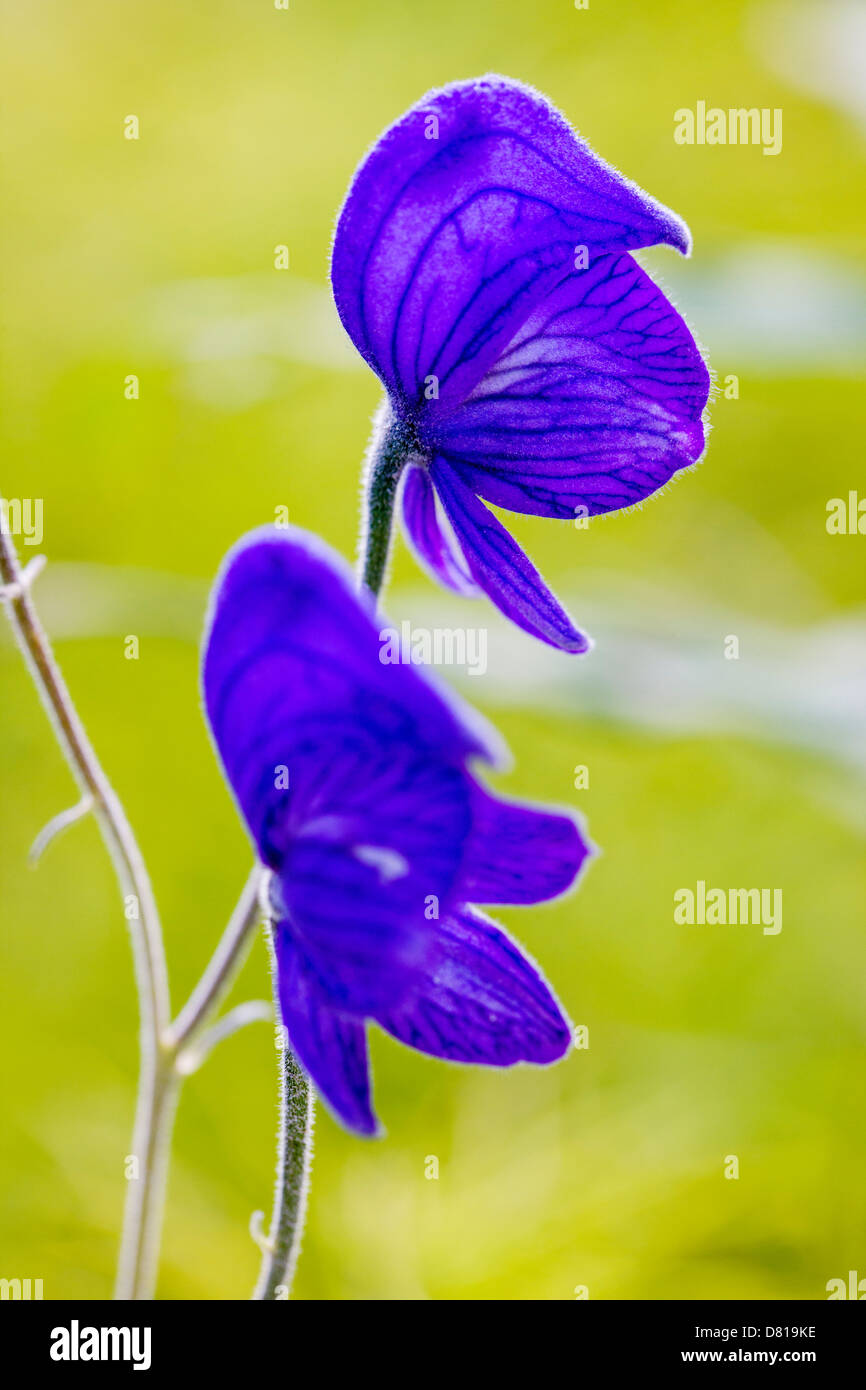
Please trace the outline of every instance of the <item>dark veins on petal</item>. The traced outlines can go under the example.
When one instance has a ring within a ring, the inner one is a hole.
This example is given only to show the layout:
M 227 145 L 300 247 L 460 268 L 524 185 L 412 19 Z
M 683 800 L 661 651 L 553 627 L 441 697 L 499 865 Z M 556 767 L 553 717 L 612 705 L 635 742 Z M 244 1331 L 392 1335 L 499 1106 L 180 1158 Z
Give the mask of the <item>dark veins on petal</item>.
M 533 307 L 570 267 L 577 243 L 588 245 L 595 256 L 666 240 L 686 252 L 689 235 L 681 222 L 597 157 L 541 95 L 510 80 L 493 77 L 432 92 L 385 133 L 361 165 L 339 219 L 332 268 L 335 299 L 347 331 L 388 388 L 397 409 L 406 413 L 421 405 L 425 377 L 439 377 L 439 399 L 423 400 L 423 411 L 431 417 L 445 414 L 469 393 Z M 431 115 L 439 122 L 434 138 L 427 138 Z
M 433 427 L 435 449 L 455 467 L 467 484 L 488 500 L 512 510 L 572 518 L 579 504 L 591 515 L 633 505 L 666 483 L 677 469 L 690 465 L 700 456 L 704 442 L 702 415 L 710 387 L 708 371 L 681 316 L 630 256 L 604 257 L 582 273 L 569 276 L 538 307 L 474 391 L 470 399 Z
M 463 904 L 469 892 L 500 902 L 536 902 L 556 896 L 574 883 L 588 848 L 571 817 L 501 801 L 481 787 L 466 764 L 497 746 L 481 723 L 413 668 L 382 663 L 379 621 L 355 591 L 349 569 L 321 543 L 295 529 L 264 528 L 236 546 L 218 578 L 207 623 L 203 674 L 207 714 L 230 783 L 262 860 L 272 869 L 269 891 L 275 930 L 280 1008 L 291 1046 L 335 1115 L 357 1133 L 374 1134 L 365 1023 L 374 1018 L 398 1037 L 435 1055 L 502 1066 L 522 1060 L 546 1065 L 567 1051 L 570 1026 L 536 967 L 500 929 Z

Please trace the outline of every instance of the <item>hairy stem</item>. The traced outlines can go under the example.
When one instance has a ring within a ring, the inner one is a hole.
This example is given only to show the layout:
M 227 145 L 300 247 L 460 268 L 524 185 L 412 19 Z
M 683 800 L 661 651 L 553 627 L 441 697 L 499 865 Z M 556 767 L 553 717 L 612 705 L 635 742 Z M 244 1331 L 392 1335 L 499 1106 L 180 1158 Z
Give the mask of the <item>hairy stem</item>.
M 418 447 L 414 432 L 411 427 L 393 417 L 386 399 L 377 414 L 364 467 L 364 509 L 360 547 L 362 584 L 377 598 L 380 594 L 385 580 L 391 548 L 394 512 L 398 486 L 404 468 Z
M 121 804 L 103 770 L 75 708 L 32 599 L 27 574 L 22 571 L 9 533 L 0 525 L 0 576 L 8 614 L 21 650 L 83 798 L 93 810 L 116 871 L 131 937 L 140 1011 L 141 1061 L 133 1145 L 139 1175 L 128 1186 L 118 1289 L 118 1297 L 147 1297 L 152 1281 L 153 1252 L 158 1234 L 164 1197 L 165 1177 L 164 1142 L 159 1142 L 155 1126 L 169 1132 L 173 1100 L 163 1035 L 170 1016 L 168 978 L 159 917 L 144 860 Z
M 270 1232 L 263 1244 L 263 1260 L 253 1300 L 288 1299 L 302 1237 L 310 1177 L 314 1098 L 309 1080 L 292 1053 L 284 1033 L 280 1055 L 280 1075 L 277 1179 Z M 399 482 L 406 465 L 419 448 L 412 428 L 394 419 L 386 399 L 377 415 L 364 466 L 364 497 L 360 546 L 360 583 L 378 599 L 384 583 L 391 549 L 394 512 Z M 276 963 L 272 937 L 269 941 L 274 979 L 276 1019 L 280 1018 Z
M 278 1156 L 274 1206 L 269 1234 L 263 1246 L 263 1259 L 253 1299 L 269 1301 L 288 1299 L 303 1233 L 310 1179 L 312 1135 L 314 1119 L 314 1100 L 310 1082 L 291 1051 L 283 1028 L 279 1056 L 279 1107 Z M 269 936 L 276 1014 L 280 1018 L 277 967 L 272 936 Z

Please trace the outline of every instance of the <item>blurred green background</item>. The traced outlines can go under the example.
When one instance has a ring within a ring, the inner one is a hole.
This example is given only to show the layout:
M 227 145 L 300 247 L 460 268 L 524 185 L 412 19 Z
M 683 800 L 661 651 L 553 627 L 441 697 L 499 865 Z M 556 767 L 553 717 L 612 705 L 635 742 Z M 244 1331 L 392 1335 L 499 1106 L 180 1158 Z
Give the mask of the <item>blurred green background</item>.
M 866 995 L 863 754 L 864 537 L 827 535 L 825 504 L 862 484 L 864 51 L 862 4 L 595 0 L 582 12 L 566 0 L 351 4 L 346 0 L 211 0 L 207 5 L 32 2 L 2 5 L 5 204 L 1 494 L 45 499 L 41 607 L 82 715 L 142 841 L 162 909 L 176 1004 L 191 988 L 232 907 L 251 855 L 213 759 L 199 709 L 197 640 L 209 583 L 227 546 L 280 507 L 351 556 L 358 518 L 357 471 L 378 386 L 342 338 L 326 285 L 332 224 L 354 166 L 380 130 L 430 86 L 494 68 L 544 89 L 600 152 L 690 222 L 696 250 L 688 263 L 667 252 L 645 256 L 689 317 L 719 379 L 739 377 L 739 398 L 715 400 L 710 450 L 702 466 L 640 511 L 594 523 L 588 531 L 532 518 L 514 528 L 597 645 L 585 662 L 570 662 L 495 624 L 488 610 L 438 596 L 399 547 L 387 608 L 395 619 L 422 613 L 491 629 L 491 669 L 463 688 L 501 727 L 516 757 L 503 789 L 580 810 L 602 852 L 577 895 L 555 906 L 500 914 L 540 961 L 591 1045 L 552 1070 L 489 1073 L 432 1062 L 375 1036 L 376 1098 L 388 1137 L 372 1145 L 347 1136 L 320 1111 L 309 1222 L 296 1287 L 297 1298 L 570 1299 L 581 1284 L 592 1298 L 824 1298 L 828 1279 L 866 1272 L 863 1077 Z M 43 713 L 5 630 L 0 637 L 0 895 L 0 1276 L 43 1278 L 46 1298 L 109 1296 L 133 1113 L 137 1024 L 128 946 L 112 873 L 92 822 L 75 826 L 29 871 L 26 850 L 39 828 L 75 795 Z M 259 1024 L 222 1045 L 184 1090 L 177 1127 L 159 1290 L 161 1298 L 246 1298 L 259 1264 L 247 1221 L 272 1195 L 276 1055 L 271 1027 Z M 784 928 L 674 926 L 672 893 L 701 879 L 722 886 L 783 888 Z M 783 108 L 784 148 L 676 146 L 673 111 L 696 104 Z M 233 998 L 267 996 L 266 953 L 258 941 Z M 140 117 L 140 140 L 122 138 L 126 115 Z M 278 243 L 290 247 L 290 270 L 272 268 Z M 123 637 L 135 633 L 141 659 L 125 661 Z M 739 661 L 722 656 L 727 635 L 740 636 Z M 123 398 L 129 373 L 140 376 L 140 400 Z M 574 789 L 575 765 L 589 767 L 589 788 Z

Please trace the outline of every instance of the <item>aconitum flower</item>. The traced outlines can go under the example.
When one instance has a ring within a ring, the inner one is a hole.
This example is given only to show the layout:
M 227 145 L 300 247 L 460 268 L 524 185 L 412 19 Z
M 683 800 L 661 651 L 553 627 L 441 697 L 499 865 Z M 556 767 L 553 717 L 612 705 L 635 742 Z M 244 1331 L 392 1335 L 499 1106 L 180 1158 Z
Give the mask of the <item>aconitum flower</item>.
M 412 666 L 384 664 L 372 600 L 355 594 L 349 568 L 317 539 L 301 531 L 270 528 L 249 535 L 229 556 L 215 586 L 206 634 L 203 678 L 207 716 L 227 778 L 269 878 L 281 1011 L 291 1047 L 334 1113 L 350 1128 L 368 1135 L 377 1129 L 370 1098 L 366 1026 L 371 1019 L 406 1045 L 451 1061 L 506 1066 L 522 1061 L 544 1064 L 560 1058 L 570 1047 L 570 1025 L 537 968 L 502 930 L 470 904 L 536 903 L 557 896 L 573 884 L 589 849 L 573 817 L 502 800 L 486 791 L 469 766 L 476 760 L 497 761 L 502 747 L 488 725 Z
M 588 517 L 638 504 L 699 458 L 705 445 L 702 415 L 709 393 L 708 371 L 683 319 L 628 252 L 664 242 L 689 255 L 690 237 L 686 224 L 599 158 L 542 95 L 510 79 L 490 76 L 433 90 L 383 134 L 360 165 L 339 218 L 333 250 L 332 281 L 338 311 L 349 336 L 387 389 L 387 417 L 408 470 L 403 490 L 403 520 L 418 558 L 439 580 L 461 593 L 483 591 L 519 626 L 557 647 L 579 653 L 588 645 L 519 547 L 485 502 L 517 512 L 556 518 Z

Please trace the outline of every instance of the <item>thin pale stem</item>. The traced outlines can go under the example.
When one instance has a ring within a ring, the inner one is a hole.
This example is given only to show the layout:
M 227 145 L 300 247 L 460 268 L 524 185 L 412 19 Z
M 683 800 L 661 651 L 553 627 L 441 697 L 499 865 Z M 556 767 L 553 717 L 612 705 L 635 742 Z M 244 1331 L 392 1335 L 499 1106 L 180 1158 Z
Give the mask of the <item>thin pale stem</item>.
M 261 1003 L 241 1005 L 213 1028 L 197 1047 L 189 1045 L 214 1013 L 244 961 L 262 913 L 260 898 L 265 870 L 254 865 L 213 957 L 175 1023 L 171 1023 L 168 977 L 160 923 L 144 860 L 124 811 L 103 770 L 74 705 L 33 602 L 29 588 L 42 566 L 41 557 L 22 570 L 9 532 L 0 525 L 0 601 L 5 602 L 14 633 L 81 793 L 80 804 L 54 818 L 35 841 L 34 857 L 59 833 L 92 809 L 115 866 L 131 936 L 140 1006 L 141 1054 L 139 1084 L 115 1297 L 122 1300 L 152 1299 L 155 1283 L 173 1123 L 181 1081 L 217 1042 L 271 1009 Z M 276 1213 L 270 1272 L 264 1281 L 268 1297 L 280 1297 L 277 1272 L 290 1279 L 306 1197 L 308 1132 L 312 1122 L 312 1096 L 305 1077 L 288 1051 L 283 1062 L 282 1113 L 290 1120 L 280 1128 L 280 1183 L 285 1199 Z
M 0 569 L 8 615 L 21 650 L 79 788 L 92 807 L 112 859 L 127 907 L 136 915 L 128 917 L 135 952 L 141 996 L 142 1025 L 148 1047 L 153 1051 L 169 1017 L 168 981 L 160 924 L 154 897 L 142 855 L 124 811 L 105 774 L 76 711 L 32 599 L 28 581 L 21 570 L 14 545 L 5 528 L 0 525 Z
M 258 890 L 264 872 L 257 864 L 251 872 L 212 959 L 177 1020 L 163 1030 L 156 1066 L 141 1089 L 142 1098 L 136 1122 L 135 1154 L 144 1154 L 142 1173 L 148 1181 L 130 1181 L 115 1297 L 137 1300 L 152 1298 L 155 1284 L 173 1121 L 181 1083 L 196 1067 L 211 1048 L 204 1046 L 199 1053 L 187 1046 L 213 1015 L 244 961 L 261 915 Z
M 254 1022 L 270 1022 L 273 1018 L 273 1007 L 269 1001 L 253 1000 L 237 1005 L 212 1026 L 206 1030 L 195 1044 L 183 1050 L 176 1058 L 175 1069 L 182 1076 L 188 1076 L 197 1071 L 217 1045 Z
M 61 812 L 45 825 L 33 841 L 28 856 L 28 861 L 33 868 L 37 865 L 42 855 L 51 843 L 67 829 L 88 815 L 93 809 L 93 799 L 87 794 L 76 805 Z
M 133 1153 L 138 1165 L 129 1176 L 115 1292 L 115 1300 L 149 1300 L 154 1297 L 166 1191 L 170 1150 L 180 1079 L 169 1056 L 162 1049 L 152 1067 L 147 1058 L 143 1058 L 133 1141 Z
M 212 958 L 186 1004 L 166 1034 L 166 1044 L 175 1055 L 179 1053 L 211 1015 L 227 991 L 249 952 L 255 930 L 262 917 L 260 894 L 265 872 L 257 863 L 251 871 L 227 926 Z
M 123 808 L 100 763 L 74 705 L 29 591 L 37 568 L 31 564 L 23 572 L 8 530 L 0 525 L 0 575 L 3 599 L 17 640 L 83 799 L 91 805 L 115 868 L 131 936 L 140 1011 L 140 1073 L 132 1152 L 139 1174 L 128 1185 L 117 1297 L 147 1297 L 152 1284 L 153 1251 L 157 1242 L 164 1199 L 166 1165 L 165 1157 L 173 1107 L 173 1093 L 162 1037 L 170 1017 L 168 978 L 159 916 L 144 860 Z

